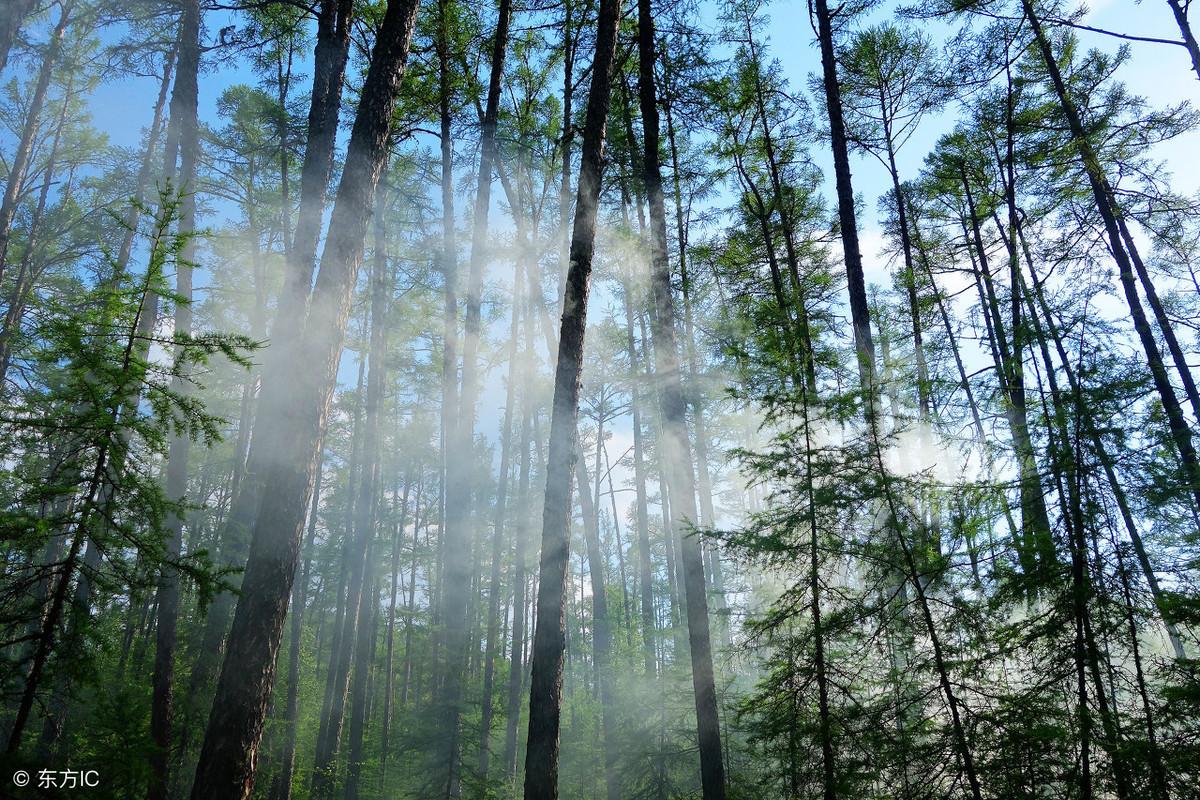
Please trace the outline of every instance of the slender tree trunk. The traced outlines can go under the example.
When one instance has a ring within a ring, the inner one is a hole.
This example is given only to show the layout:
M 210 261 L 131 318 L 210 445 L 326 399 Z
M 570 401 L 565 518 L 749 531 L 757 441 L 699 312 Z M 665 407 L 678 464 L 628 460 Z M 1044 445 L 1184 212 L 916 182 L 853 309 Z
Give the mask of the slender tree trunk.
M 507 382 L 505 409 L 501 432 L 501 453 L 491 556 L 489 593 L 480 734 L 479 773 L 486 780 L 489 769 L 495 686 L 495 662 L 501 643 L 498 639 L 501 587 L 501 564 L 503 556 L 504 530 L 506 525 L 510 466 L 511 458 L 512 420 L 515 409 L 515 390 L 521 374 L 518 359 L 518 342 L 520 335 L 520 317 L 521 267 L 518 263 L 514 277 L 513 305 L 509 341 L 509 374 Z
M 375 640 L 374 611 L 378 606 L 374 560 L 369 554 L 373 552 L 376 535 L 379 490 L 381 486 L 380 465 L 381 414 L 386 382 L 388 312 L 390 303 L 391 278 L 384 213 L 386 206 L 386 183 L 376 189 L 374 223 L 374 255 L 371 273 L 371 317 L 369 362 L 370 370 L 367 387 L 364 462 L 356 511 L 356 524 L 365 540 L 363 578 L 357 615 L 353 676 L 348 764 L 345 788 L 345 800 L 357 800 L 363 755 L 363 740 L 367 717 L 367 685 L 373 644 Z
M 178 184 L 182 194 L 179 234 L 188 237 L 176 266 L 175 335 L 189 336 L 192 328 L 192 273 L 196 247 L 193 236 L 196 224 L 195 175 L 199 150 L 198 91 L 201 13 L 199 0 L 190 0 L 183 7 L 179 43 L 179 64 L 170 106 L 171 117 L 179 120 L 181 136 L 181 159 Z M 167 520 L 165 563 L 161 565 L 157 590 L 156 652 L 152 679 L 151 736 L 155 749 L 151 759 L 152 770 L 148 796 L 152 800 L 166 800 L 170 788 L 171 739 L 174 705 L 174 674 L 180 594 L 180 575 L 171 561 L 180 557 L 184 519 L 180 512 L 170 514 Z M 191 436 L 178 431 L 169 446 L 165 491 L 169 500 L 183 503 L 186 498 Z M 173 391 L 183 397 L 189 393 L 190 383 L 183 374 L 173 380 Z M 178 369 L 186 369 L 179 361 L 183 354 L 183 347 L 176 347 L 175 357 Z
M 13 352 L 13 340 L 18 336 L 27 303 L 44 268 L 45 256 L 43 241 L 45 235 L 44 224 L 51 187 L 60 179 L 56 173 L 58 158 L 72 98 L 71 82 L 69 78 L 44 169 L 44 177 L 38 196 L 38 200 L 30 219 L 24 251 L 0 331 L 0 394 L 2 394 Z M 73 168 L 68 171 L 64 184 L 60 205 L 70 200 L 74 175 Z
M 698 537 L 686 528 L 699 524 L 695 496 L 695 478 L 686 421 L 686 401 L 680 377 L 679 351 L 676 342 L 676 318 L 667 253 L 665 204 L 659 160 L 659 119 L 654 72 L 656 60 L 653 14 L 650 0 L 638 0 L 639 95 L 643 123 L 644 179 L 649 207 L 653 341 L 663 432 L 659 442 L 660 462 L 666 474 L 671 508 L 671 531 L 682 535 L 681 555 L 703 792 L 704 800 L 722 800 L 726 795 L 725 778 L 709 628 L 707 595 L 701 546 Z
M 389 0 L 361 95 L 319 273 L 299 352 L 305 353 L 305 365 L 295 364 L 284 380 L 264 385 L 259 439 L 275 457 L 264 477 L 260 508 L 220 678 L 192 790 L 192 800 L 244 800 L 252 790 L 256 758 L 272 688 L 278 648 L 296 566 L 304 513 L 312 492 L 316 458 L 327 419 L 353 288 L 362 256 L 373 196 L 384 162 L 399 87 L 404 74 L 416 16 L 417 0 Z
M 834 162 L 840 236 L 843 246 L 855 347 L 858 356 L 860 381 L 867 396 L 865 401 L 868 415 L 873 416 L 876 400 L 874 395 L 875 351 L 871 330 L 862 258 L 856 219 L 846 131 L 843 115 L 840 86 L 838 81 L 833 28 L 833 16 L 826 0 L 815 0 L 810 7 L 815 13 L 822 60 L 822 79 L 830 128 L 831 144 Z
M 323 702 L 315 747 L 311 780 L 311 794 L 319 798 L 331 798 L 337 778 L 337 757 L 341 742 L 349 682 L 353 661 L 357 614 L 364 583 L 369 538 L 359 520 L 358 513 L 362 482 L 367 479 L 366 459 L 363 455 L 363 445 L 367 438 L 363 431 L 367 353 L 359 353 L 352 417 L 350 457 L 347 463 L 346 498 L 344 506 L 344 539 L 340 550 L 339 577 L 332 643 L 326 674 Z M 369 326 L 369 320 L 364 320 L 364 326 Z
M 0 73 L 4 70 L 7 63 L 11 48 L 22 25 L 33 11 L 37 4 L 36 0 L 9 0 L 0 7 Z
M 412 468 L 410 467 L 404 477 L 404 489 L 400 504 L 399 518 L 392 546 L 391 581 L 386 641 L 384 705 L 382 712 L 381 737 L 380 752 L 382 771 L 385 776 L 391 749 L 391 739 L 394 715 L 394 682 L 395 678 L 394 659 L 394 643 L 397 597 L 401 568 L 400 557 L 409 514 L 409 502 L 412 483 Z M 416 548 L 416 528 L 414 524 L 412 546 L 414 553 Z
M 592 620 L 592 657 L 601 709 L 602 741 L 602 759 L 608 800 L 620 800 L 620 783 L 616 771 L 616 752 L 614 706 L 612 687 L 612 636 L 604 569 L 605 561 L 600 541 L 598 491 L 592 496 L 585 472 L 579 469 L 583 462 L 579 458 L 576 463 L 579 498 L 582 512 L 591 590 Z M 602 421 L 597 427 L 596 464 L 597 489 L 600 481 L 600 441 L 603 436 Z
M 1120 281 L 1130 312 L 1135 332 L 1144 350 L 1153 381 L 1168 420 L 1168 427 L 1181 461 L 1188 491 L 1196 507 L 1200 509 L 1200 465 L 1186 418 L 1177 398 L 1137 291 L 1133 265 L 1122 238 L 1120 223 L 1121 212 L 1115 201 L 1113 190 L 1084 128 L 1080 115 L 1069 93 L 1049 41 L 1045 35 L 1032 0 L 1022 0 L 1022 6 L 1033 30 L 1036 42 L 1071 132 L 1072 139 L 1083 163 L 1098 212 L 1104 224 L 1110 249 L 1117 264 Z
M 53 30 L 39 70 L 20 137 L 10 165 L 5 191 L 0 207 L 0 279 L 4 274 L 13 224 L 29 170 L 40 126 L 41 114 L 45 104 L 52 75 L 58 64 L 64 36 L 74 5 L 74 0 L 65 0 L 61 6 L 58 22 Z
M 981 232 L 977 208 L 964 165 L 960 174 L 968 207 L 970 239 L 967 246 L 973 245 L 980 283 L 982 310 L 990 326 L 998 382 L 1008 401 L 1005 408 L 1018 464 L 1022 524 L 1016 544 L 1022 569 L 1032 578 L 1040 571 L 1053 569 L 1056 562 L 1050 525 L 1029 425 L 1023 378 L 1018 377 L 1020 371 L 1016 365 L 1017 355 L 1010 347 L 1003 323 Z
M 623 282 L 622 293 L 625 315 L 626 350 L 630 365 L 630 408 L 633 430 L 633 459 L 636 500 L 636 520 L 640 582 L 640 597 L 644 667 L 646 676 L 651 678 L 656 675 L 656 627 L 653 585 L 653 569 L 649 536 L 648 502 L 647 498 L 644 432 L 641 416 L 640 370 L 633 329 L 633 307 L 631 279 L 625 275 Z
M 557 357 L 543 521 L 543 534 L 532 661 L 530 713 L 524 792 L 525 800 L 555 800 L 558 796 L 558 758 L 563 659 L 565 643 L 564 593 L 569 555 L 570 512 L 573 469 L 577 456 L 577 422 L 587 303 L 602 175 L 601 158 L 610 98 L 621 0 L 601 0 L 579 175 L 579 188 L 575 209 Z

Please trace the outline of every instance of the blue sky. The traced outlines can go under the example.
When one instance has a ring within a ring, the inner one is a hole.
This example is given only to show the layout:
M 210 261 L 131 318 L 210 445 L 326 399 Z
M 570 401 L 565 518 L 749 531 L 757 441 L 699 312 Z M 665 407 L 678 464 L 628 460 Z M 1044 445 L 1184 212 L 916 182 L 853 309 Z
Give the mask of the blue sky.
M 1147 43 L 1132 43 L 1133 57 L 1118 74 L 1136 94 L 1145 95 L 1155 107 L 1165 106 L 1187 100 L 1200 104 L 1200 87 L 1183 48 Z M 768 55 L 779 60 L 794 92 L 807 92 L 809 76 L 820 71 L 820 59 L 803 0 L 787 0 L 768 7 L 769 22 L 764 32 Z M 135 144 L 149 119 L 158 87 L 152 79 L 124 79 L 103 84 L 91 102 L 95 126 L 120 144 Z M 1132 34 L 1177 39 L 1178 33 L 1165 0 L 1101 0 L 1091 5 L 1086 24 Z M 890 264 L 878 253 L 882 242 L 875 219 L 877 198 L 888 189 L 889 179 L 881 165 L 870 157 L 854 156 L 852 167 L 856 191 L 864 198 L 864 217 L 861 221 L 868 282 L 889 285 Z M 1154 154 L 1164 161 L 1178 191 L 1193 193 L 1200 189 L 1200 171 L 1195 153 L 1200 152 L 1200 132 L 1192 132 L 1159 146 Z M 952 106 L 938 116 L 927 118 L 898 156 L 902 176 L 915 176 L 936 139 L 952 127 L 959 111 Z M 201 117 L 215 123 L 217 99 L 226 88 L 237 83 L 255 83 L 255 78 L 245 66 L 224 65 L 206 70 L 201 81 Z M 481 428 L 485 429 L 490 408 L 503 403 L 501 375 L 492 374 L 481 407 Z M 815 142 L 810 151 L 827 176 L 824 189 L 832 204 L 832 163 L 826 147 Z M 1087 45 L 1114 52 L 1121 42 L 1113 38 L 1081 31 L 1080 38 Z M 236 21 L 228 12 L 209 15 L 206 34 L 210 42 L 221 27 Z M 716 30 L 717 4 L 705 3 L 702 16 Z M 341 373 L 342 383 L 353 382 L 352 359 L 346 358 Z M 946 35 L 950 29 L 936 22 L 927 27 L 935 40 Z M 491 278 L 506 286 L 505 266 L 497 265 Z M 501 230 L 508 222 L 502 213 L 494 213 L 492 225 Z M 890 15 L 892 4 L 884 4 L 874 16 Z M 307 82 L 307 76 L 297 83 L 300 91 Z M 597 304 L 606 302 L 600 294 L 594 296 Z M 296 70 L 305 71 L 303 63 Z

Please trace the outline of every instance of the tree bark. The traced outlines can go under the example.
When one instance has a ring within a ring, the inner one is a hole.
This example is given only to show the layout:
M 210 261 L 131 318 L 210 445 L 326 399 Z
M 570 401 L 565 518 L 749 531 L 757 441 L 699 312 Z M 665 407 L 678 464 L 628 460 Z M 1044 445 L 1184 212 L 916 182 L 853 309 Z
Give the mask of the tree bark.
M 4 70 L 7 63 L 11 48 L 22 25 L 33 11 L 36 5 L 36 0 L 10 0 L 0 7 L 0 73 Z
M 330 227 L 302 342 L 305 364 L 294 364 L 288 379 L 264 385 L 260 439 L 274 458 L 264 477 L 262 496 L 243 583 L 192 790 L 192 800 L 244 800 L 252 790 L 256 759 L 272 687 L 282 627 L 296 566 L 304 513 L 312 492 L 316 458 L 326 423 L 353 289 L 362 256 L 373 196 L 387 153 L 387 144 L 400 85 L 404 74 L 416 16 L 417 0 L 389 0 L 363 88 Z
M 602 152 L 608 113 L 621 0 L 601 0 L 579 175 L 558 348 L 543 517 L 543 536 L 532 661 L 530 713 L 524 792 L 525 800 L 555 800 L 558 796 L 558 756 L 563 657 L 565 644 L 564 593 L 568 563 L 572 480 L 577 453 L 577 420 L 587 305 L 602 174 Z
M 170 105 L 171 117 L 180 121 L 181 160 L 178 177 L 181 209 L 178 234 L 188 237 L 176 266 L 175 335 L 189 336 L 192 328 L 192 273 L 197 244 L 193 237 L 196 224 L 195 176 L 200 147 L 198 112 L 201 10 L 199 0 L 190 0 L 183 7 L 179 39 L 178 68 Z M 157 594 L 156 652 L 152 679 L 151 736 L 155 749 L 151 759 L 151 779 L 148 791 L 149 800 L 166 800 L 170 788 L 171 730 L 173 721 L 174 677 L 180 593 L 180 575 L 171 561 L 180 558 L 184 521 L 181 513 L 170 513 L 167 519 L 165 561 L 160 567 Z M 186 500 L 191 439 L 187 432 L 177 431 L 169 446 L 165 491 L 168 500 L 182 503 Z M 189 394 L 190 384 L 185 374 L 173 378 L 172 389 L 181 396 Z M 181 370 L 182 347 L 177 346 L 174 357 Z
M 665 203 L 659 159 L 659 119 L 654 72 L 656 61 L 652 0 L 638 0 L 639 97 L 643 124 L 644 180 L 649 208 L 653 343 L 663 435 L 659 442 L 661 466 L 666 474 L 671 508 L 671 532 L 681 535 L 681 557 L 699 748 L 702 787 L 704 800 L 724 800 L 726 788 L 709 628 L 708 602 L 700 540 L 688 528 L 699 524 L 695 495 L 695 477 L 686 420 L 686 400 L 680 374 L 679 350 L 676 341 L 676 317 L 667 252 Z
M 327 192 L 332 174 L 346 62 L 348 58 L 353 0 L 321 0 L 317 20 L 317 39 L 314 51 L 313 81 L 307 125 L 307 141 L 301 171 L 301 195 L 284 284 L 271 333 L 271 346 L 265 353 L 262 383 L 264 387 L 288 380 L 293 364 L 291 349 L 301 336 L 309 297 Z M 226 566 L 241 567 L 248 555 L 250 535 L 264 479 L 275 457 L 264 437 L 257 436 L 252 439 L 243 481 L 233 499 L 222 537 L 222 560 Z M 228 592 L 216 595 L 208 611 L 201 648 L 189 684 L 189 705 L 195 705 L 207 690 L 213 673 L 217 669 L 236 597 Z M 260 397 L 260 408 L 267 408 Z

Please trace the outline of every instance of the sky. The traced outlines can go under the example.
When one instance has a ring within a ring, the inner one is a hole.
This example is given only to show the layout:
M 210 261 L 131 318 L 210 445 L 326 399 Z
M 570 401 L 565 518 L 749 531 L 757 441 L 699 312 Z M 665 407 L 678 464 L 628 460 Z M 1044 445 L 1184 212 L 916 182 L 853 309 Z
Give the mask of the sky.
M 1155 108 L 1187 100 L 1200 105 L 1200 88 L 1183 47 L 1131 42 L 1133 58 L 1118 73 L 1135 94 L 1145 96 Z M 764 45 L 768 56 L 779 60 L 794 92 L 808 93 L 809 77 L 820 72 L 820 58 L 804 0 L 786 0 L 768 6 Z M 156 80 L 124 78 L 102 84 L 90 101 L 94 125 L 117 144 L 135 146 L 149 121 L 158 89 Z M 854 155 L 852 167 L 855 189 L 863 198 L 862 238 L 868 282 L 887 287 L 891 283 L 889 262 L 880 252 L 882 238 L 876 218 L 876 201 L 891 185 L 883 166 L 869 156 Z M 1178 33 L 1166 0 L 1099 0 L 1091 5 L 1084 22 L 1092 26 L 1138 35 L 1177 39 Z M 1164 161 L 1177 191 L 1193 193 L 1200 189 L 1200 130 L 1158 146 L 1154 154 Z M 959 111 L 952 106 L 939 115 L 926 118 L 897 156 L 902 177 L 915 177 L 936 140 L 952 127 Z M 216 124 L 216 102 L 225 89 L 239 83 L 255 84 L 255 76 L 237 60 L 206 70 L 200 83 L 200 113 L 203 121 Z M 495 442 L 504 400 L 503 368 L 488 374 L 480 404 L 478 430 Z M 824 192 L 833 207 L 832 160 L 824 144 L 815 142 L 809 151 L 826 176 Z M 1122 44 L 1117 39 L 1081 31 L 1078 36 L 1085 45 L 1112 52 Z M 220 28 L 235 21 L 227 11 L 209 15 L 206 26 L 206 43 L 214 41 Z M 491 282 L 506 285 L 511 281 L 511 265 L 495 264 L 488 277 Z M 628 445 L 629 431 L 618 429 L 609 454 L 615 459 Z M 716 29 L 717 6 L 709 1 L 702 6 L 701 23 Z M 354 359 L 344 358 L 339 377 L 342 385 L 354 384 Z M 508 221 L 497 205 L 492 217 L 494 229 L 503 230 Z M 950 30 L 935 22 L 926 26 L 935 41 Z M 500 319 L 494 334 L 503 335 L 508 323 Z M 887 3 L 874 15 L 887 16 L 893 4 Z M 824 111 L 818 99 L 809 97 L 815 112 Z M 205 283 L 203 271 L 197 277 L 197 288 L 202 293 Z M 597 293 L 592 303 L 604 305 L 610 300 Z M 598 320 L 601 311 L 597 307 L 591 316 Z M 469 206 L 460 198 L 459 209 Z M 460 171 L 469 167 L 464 158 Z

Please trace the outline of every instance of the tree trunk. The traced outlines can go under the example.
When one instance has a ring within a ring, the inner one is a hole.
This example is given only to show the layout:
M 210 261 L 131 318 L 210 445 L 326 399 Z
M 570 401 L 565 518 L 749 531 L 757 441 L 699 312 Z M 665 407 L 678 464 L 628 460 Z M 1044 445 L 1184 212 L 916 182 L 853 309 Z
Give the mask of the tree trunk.
M 183 8 L 178 49 L 179 64 L 170 105 L 170 116 L 180 124 L 181 157 L 178 185 L 181 196 L 180 235 L 188 237 L 177 263 L 174 331 L 176 335 L 189 336 L 192 328 L 192 272 L 196 249 L 194 235 L 196 222 L 195 178 L 200 146 L 198 112 L 201 10 L 199 0 L 190 0 Z M 157 594 L 156 652 L 152 679 L 151 736 L 155 749 L 151 759 L 151 778 L 148 794 L 149 800 L 166 800 L 170 788 L 171 732 L 173 717 L 174 674 L 180 593 L 180 575 L 171 561 L 180 557 L 184 519 L 181 512 L 170 514 L 167 519 L 165 561 L 160 567 Z M 178 431 L 169 446 L 165 492 L 168 500 L 182 503 L 186 499 L 191 437 Z M 184 375 L 173 378 L 172 390 L 181 396 L 189 394 L 190 383 Z M 186 368 L 179 362 L 183 349 L 177 346 L 175 356 L 179 370 Z
M 390 574 L 390 592 L 384 665 L 385 671 L 384 705 L 382 712 L 380 753 L 382 771 L 385 776 L 391 748 L 391 737 L 394 714 L 395 680 L 394 655 L 397 596 L 400 587 L 401 564 L 400 559 L 409 512 L 409 502 L 412 483 L 412 468 L 410 467 L 404 476 L 404 489 L 400 504 L 399 517 L 392 545 L 392 554 Z M 393 505 L 395 502 L 395 493 L 400 492 L 397 485 L 393 491 Z M 415 551 L 416 528 L 414 525 L 413 547 Z
M 304 513 L 312 492 L 316 458 L 327 419 L 353 289 L 362 255 L 373 195 L 387 154 L 387 144 L 399 89 L 404 74 L 416 16 L 417 0 L 389 0 L 363 88 L 317 281 L 300 349 L 306 359 L 278 382 L 264 385 L 259 438 L 274 458 L 264 476 L 260 508 L 232 628 L 192 792 L 192 800 L 244 800 L 252 790 L 256 758 L 272 688 L 278 648 L 296 566 Z
M 323 471 L 324 451 L 318 457 L 314 489 L 308 514 L 306 541 L 303 547 L 304 559 L 299 579 L 294 582 L 290 606 L 291 620 L 288 685 L 284 720 L 285 730 L 280 759 L 280 771 L 275 780 L 270 796 L 272 800 L 291 800 L 295 767 L 295 753 L 298 722 L 301 643 L 303 632 L 303 619 L 311 568 L 311 559 L 316 530 Z
M 505 409 L 501 432 L 501 453 L 491 556 L 490 577 L 480 733 L 479 774 L 486 781 L 489 768 L 495 680 L 495 661 L 498 651 L 501 581 L 504 533 L 506 522 L 511 455 L 512 421 L 515 408 L 515 391 L 521 372 L 518 366 L 518 342 L 520 335 L 520 314 L 521 268 L 518 262 L 514 276 L 509 347 L 509 374 L 507 382 Z
M 838 81 L 832 21 L 833 17 L 826 0 L 815 0 L 811 7 L 815 12 L 822 59 L 822 80 L 830 128 L 831 144 L 834 161 L 840 235 L 843 245 L 855 346 L 859 362 L 860 381 L 864 390 L 867 413 L 873 417 L 876 403 L 874 384 L 875 368 L 875 350 L 871 330 L 862 258 L 855 213 L 854 198 L 846 132 L 843 115 L 840 86 Z
M 1200 79 L 1200 47 L 1192 31 L 1187 15 L 1190 2 L 1180 2 L 1180 0 L 1167 0 L 1180 31 L 1185 46 L 1188 52 L 1193 70 Z M 0 70 L 4 65 L 0 60 Z
M 644 434 L 641 417 L 641 402 L 639 361 L 634 338 L 632 290 L 630 278 L 624 276 L 622 290 L 625 315 L 625 343 L 630 365 L 630 407 L 633 430 L 633 448 L 634 478 L 636 497 L 636 521 L 639 561 L 639 576 L 644 668 L 647 678 L 656 676 L 656 628 L 653 585 L 653 569 L 649 536 L 648 504 L 647 500 Z
M 301 196 L 285 281 L 271 333 L 272 345 L 265 354 L 262 383 L 264 387 L 288 381 L 294 358 L 289 349 L 299 340 L 304 324 L 329 184 L 332 175 L 346 61 L 348 57 L 353 0 L 322 0 L 317 19 L 317 39 L 314 51 L 313 80 L 307 126 L 307 141 L 301 171 Z M 221 541 L 224 565 L 236 568 L 244 565 L 250 545 L 249 539 L 264 479 L 275 457 L 264 437 L 255 436 L 251 444 L 243 483 L 234 497 Z M 235 600 L 234 594 L 220 593 L 210 605 L 201 647 L 189 684 L 189 706 L 198 703 L 218 665 Z M 266 408 L 261 397 L 260 408 Z
M 580 168 L 557 357 L 544 508 L 542 545 L 532 661 L 530 712 L 524 793 L 526 800 L 555 800 L 558 796 L 558 756 L 563 657 L 565 643 L 564 594 L 568 561 L 572 480 L 577 453 L 577 421 L 587 304 L 602 173 L 602 151 L 609 105 L 621 0 L 601 0 Z
M 369 350 L 369 373 L 366 398 L 365 457 L 356 510 L 356 526 L 365 541 L 363 579 L 357 615 L 351 707 L 349 754 L 345 791 L 346 800 L 356 800 L 363 757 L 363 740 L 367 717 L 367 686 L 372 648 L 375 638 L 374 611 L 378 606 L 374 561 L 370 556 L 375 545 L 379 490 L 381 486 L 380 465 L 381 414 L 387 377 L 387 333 L 392 279 L 389 261 L 384 213 L 386 206 L 386 185 L 382 184 L 376 190 L 374 212 L 374 255 L 370 279 L 371 291 L 371 320 Z
M 20 137 L 10 166 L 5 192 L 0 207 L 0 278 L 3 278 L 14 220 L 27 178 L 39 128 L 41 113 L 44 107 L 52 75 L 57 66 L 66 28 L 74 6 L 74 0 L 66 0 L 61 6 L 59 19 L 52 33 L 39 70 Z
M 686 419 L 686 401 L 680 376 L 679 351 L 676 342 L 676 319 L 667 251 L 665 204 L 659 160 L 659 121 L 654 72 L 656 59 L 653 14 L 650 0 L 638 0 L 639 95 L 643 124 L 644 180 L 649 208 L 653 341 L 663 435 L 659 442 L 660 462 L 666 475 L 671 507 L 671 531 L 681 536 L 681 556 L 703 793 L 704 800 L 722 800 L 726 795 L 725 779 L 709 627 L 707 595 L 700 540 L 688 528 L 699 524 L 695 495 L 695 479 Z
M 10 0 L 0 8 L 0 73 L 4 70 L 7 63 L 11 48 L 22 25 L 33 11 L 36 5 L 36 0 Z
M 1104 223 L 1110 249 L 1118 267 L 1120 281 L 1130 312 L 1135 332 L 1144 350 L 1153 381 L 1168 420 L 1168 427 L 1181 460 L 1187 489 L 1196 506 L 1200 509 L 1200 465 L 1186 418 L 1177 398 L 1138 294 L 1132 263 L 1123 242 L 1120 227 L 1120 211 L 1114 199 L 1114 194 L 1095 151 L 1088 137 L 1074 102 L 1070 96 L 1049 41 L 1046 37 L 1031 0 L 1022 0 L 1022 6 L 1033 30 L 1036 42 L 1071 132 L 1073 142 L 1078 151 L 1087 175 L 1097 209 Z

